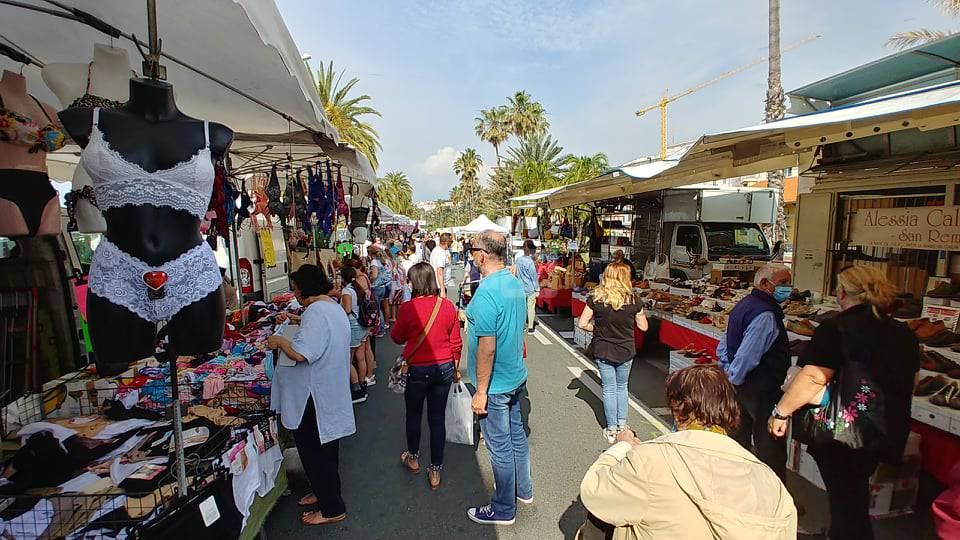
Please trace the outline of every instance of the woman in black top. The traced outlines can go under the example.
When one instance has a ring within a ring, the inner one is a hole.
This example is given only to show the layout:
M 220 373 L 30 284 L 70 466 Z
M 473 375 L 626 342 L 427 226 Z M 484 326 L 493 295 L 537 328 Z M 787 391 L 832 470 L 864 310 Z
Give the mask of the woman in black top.
M 630 269 L 625 263 L 613 262 L 604 270 L 600 284 L 592 293 L 578 321 L 579 328 L 593 332 L 592 348 L 600 373 L 603 391 L 602 396 L 607 426 L 603 430 L 603 435 L 611 444 L 615 442 L 617 435 L 626 428 L 628 392 L 627 384 L 632 361 L 636 353 L 634 338 L 634 325 L 644 332 L 649 328 L 644 311 L 635 299 L 630 278 Z
M 834 377 L 845 369 L 853 371 L 844 351 L 858 351 L 857 370 L 862 368 L 882 397 L 884 415 L 871 420 L 885 427 L 885 434 L 869 448 L 853 449 L 837 441 L 809 446 L 809 451 L 818 465 L 828 494 L 831 519 L 829 538 L 870 539 L 874 537 L 868 513 L 869 501 L 868 482 L 879 462 L 897 463 L 901 459 L 909 431 L 912 394 L 920 363 L 920 348 L 915 334 L 904 324 L 887 316 L 895 295 L 895 288 L 877 268 L 853 265 L 838 274 L 837 300 L 843 310 L 841 314 L 820 324 L 799 361 L 802 371 L 796 376 L 775 408 L 769 421 L 770 432 L 775 437 L 785 436 L 789 416 L 809 403 Z M 868 410 L 868 402 L 859 410 Z

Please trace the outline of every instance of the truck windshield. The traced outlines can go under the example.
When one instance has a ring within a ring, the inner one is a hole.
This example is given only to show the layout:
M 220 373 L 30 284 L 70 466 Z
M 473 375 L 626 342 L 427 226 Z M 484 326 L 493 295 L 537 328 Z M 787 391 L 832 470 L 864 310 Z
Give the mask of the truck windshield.
M 717 223 L 704 223 L 703 227 L 706 237 L 709 259 L 725 256 L 770 256 L 769 248 L 765 237 L 759 227 L 753 224 Z

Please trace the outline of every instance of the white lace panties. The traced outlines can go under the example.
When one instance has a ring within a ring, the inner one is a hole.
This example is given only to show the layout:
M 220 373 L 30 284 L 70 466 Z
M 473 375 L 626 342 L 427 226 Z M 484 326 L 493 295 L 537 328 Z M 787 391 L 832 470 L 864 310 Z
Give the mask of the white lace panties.
M 89 291 L 129 310 L 147 321 L 154 322 L 169 320 L 183 308 L 203 298 L 220 287 L 222 281 L 215 255 L 206 243 L 199 244 L 174 260 L 157 267 L 151 266 L 137 258 L 128 254 L 103 237 L 94 254 L 89 274 Z

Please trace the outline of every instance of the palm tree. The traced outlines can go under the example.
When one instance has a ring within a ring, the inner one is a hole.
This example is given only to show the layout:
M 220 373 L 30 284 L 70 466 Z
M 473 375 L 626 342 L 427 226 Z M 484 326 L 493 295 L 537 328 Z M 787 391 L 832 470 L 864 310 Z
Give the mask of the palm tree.
M 508 157 L 505 169 L 510 172 L 519 194 L 527 194 L 559 185 L 563 172 L 563 166 L 568 156 L 562 155 L 563 149 L 548 135 L 541 134 L 530 136 L 521 140 L 518 147 L 508 149 Z
M 887 40 L 886 45 L 901 50 L 925 43 L 940 39 L 955 32 L 949 31 L 923 29 L 896 33 Z M 955 18 L 960 16 L 960 0 L 927 0 L 927 2 L 933 5 L 946 15 Z
M 496 157 L 497 167 L 501 165 L 501 158 L 499 152 L 499 146 L 507 140 L 510 134 L 511 123 L 510 120 L 510 109 L 504 106 L 501 106 L 479 111 L 481 116 L 475 118 L 476 124 L 475 130 L 478 137 L 485 142 L 490 143 L 494 148 Z
M 400 214 L 409 216 L 413 211 L 414 207 L 412 201 L 413 190 L 411 185 L 405 174 L 401 172 L 391 172 L 382 178 L 378 179 L 376 185 L 376 190 L 378 195 L 379 201 L 391 209 Z
M 772 122 L 783 118 L 785 111 L 784 93 L 781 81 L 780 21 L 780 0 L 768 0 L 768 85 L 765 104 L 765 122 Z M 786 217 L 784 207 L 784 170 L 776 170 L 768 172 L 767 177 L 769 187 L 774 189 L 778 196 L 777 216 L 772 232 L 773 241 L 786 241 Z
M 513 97 L 508 97 L 510 132 L 522 139 L 532 135 L 541 135 L 546 132 L 550 125 L 543 107 L 539 102 L 533 100 L 529 93 L 522 91 L 517 91 Z
M 477 177 L 483 164 L 481 158 L 474 149 L 467 147 L 458 157 L 453 166 L 455 173 L 460 176 L 460 182 L 451 192 L 451 200 L 464 216 L 474 217 L 478 204 L 481 188 Z
M 377 152 L 382 149 L 377 131 L 368 123 L 360 119 L 365 115 L 382 116 L 380 112 L 362 103 L 372 99 L 366 94 L 350 98 L 348 94 L 359 81 L 356 77 L 352 78 L 345 84 L 341 86 L 345 70 L 336 74 L 332 61 L 324 68 L 324 62 L 320 62 L 318 72 L 314 75 L 319 98 L 328 119 L 337 130 L 340 137 L 367 157 L 374 169 L 378 167 Z
M 608 169 L 608 159 L 605 153 L 597 153 L 591 156 L 568 156 L 564 163 L 565 169 L 561 181 L 562 185 L 570 184 L 599 177 Z

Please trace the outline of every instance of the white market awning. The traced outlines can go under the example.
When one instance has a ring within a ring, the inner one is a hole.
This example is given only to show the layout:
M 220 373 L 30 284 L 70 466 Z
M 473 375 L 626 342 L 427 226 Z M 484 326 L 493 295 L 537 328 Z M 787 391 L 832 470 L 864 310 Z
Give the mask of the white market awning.
M 193 67 L 195 71 L 169 58 L 161 58 L 161 64 L 167 67 L 167 81 L 174 86 L 178 107 L 187 115 L 221 123 L 236 131 L 236 142 L 260 143 L 261 149 L 270 143 L 259 139 L 265 136 L 284 139 L 289 132 L 310 130 L 307 145 L 316 151 L 319 145 L 325 153 L 340 153 L 339 159 L 367 181 L 372 182 L 375 175 L 368 161 L 353 149 L 342 145 L 336 130 L 325 117 L 310 76 L 273 0 L 163 0 L 157 4 L 157 26 L 163 53 Z M 91 61 L 94 44 L 107 44 L 126 49 L 134 69 L 139 73 L 141 57 L 133 43 L 124 38 L 112 39 L 106 34 L 83 23 L 11 5 L 0 5 L 0 36 L 43 63 L 87 64 Z M 124 32 L 143 40 L 147 38 L 146 2 L 123 0 L 59 0 L 61 4 L 87 12 Z M 45 86 L 38 66 L 28 66 L 22 71 L 28 80 L 28 90 L 39 99 L 54 104 L 60 102 Z M 216 78 L 288 116 L 292 121 L 196 72 Z M 44 0 L 21 0 L 42 9 L 62 11 Z M 0 68 L 19 72 L 22 66 L 0 56 Z
M 505 227 L 499 225 L 488 218 L 485 214 L 482 214 L 464 226 L 454 228 L 457 232 L 474 233 L 479 233 L 491 230 L 505 234 L 509 233 L 509 230 Z
M 768 123 L 704 136 L 681 153 L 669 156 L 667 160 L 654 160 L 638 165 L 629 164 L 612 170 L 595 179 L 566 186 L 549 197 L 550 207 L 561 207 L 710 181 L 749 175 L 799 165 L 803 170 L 813 161 L 816 150 L 820 145 L 915 128 L 924 131 L 960 124 L 960 82 L 951 82 Z

